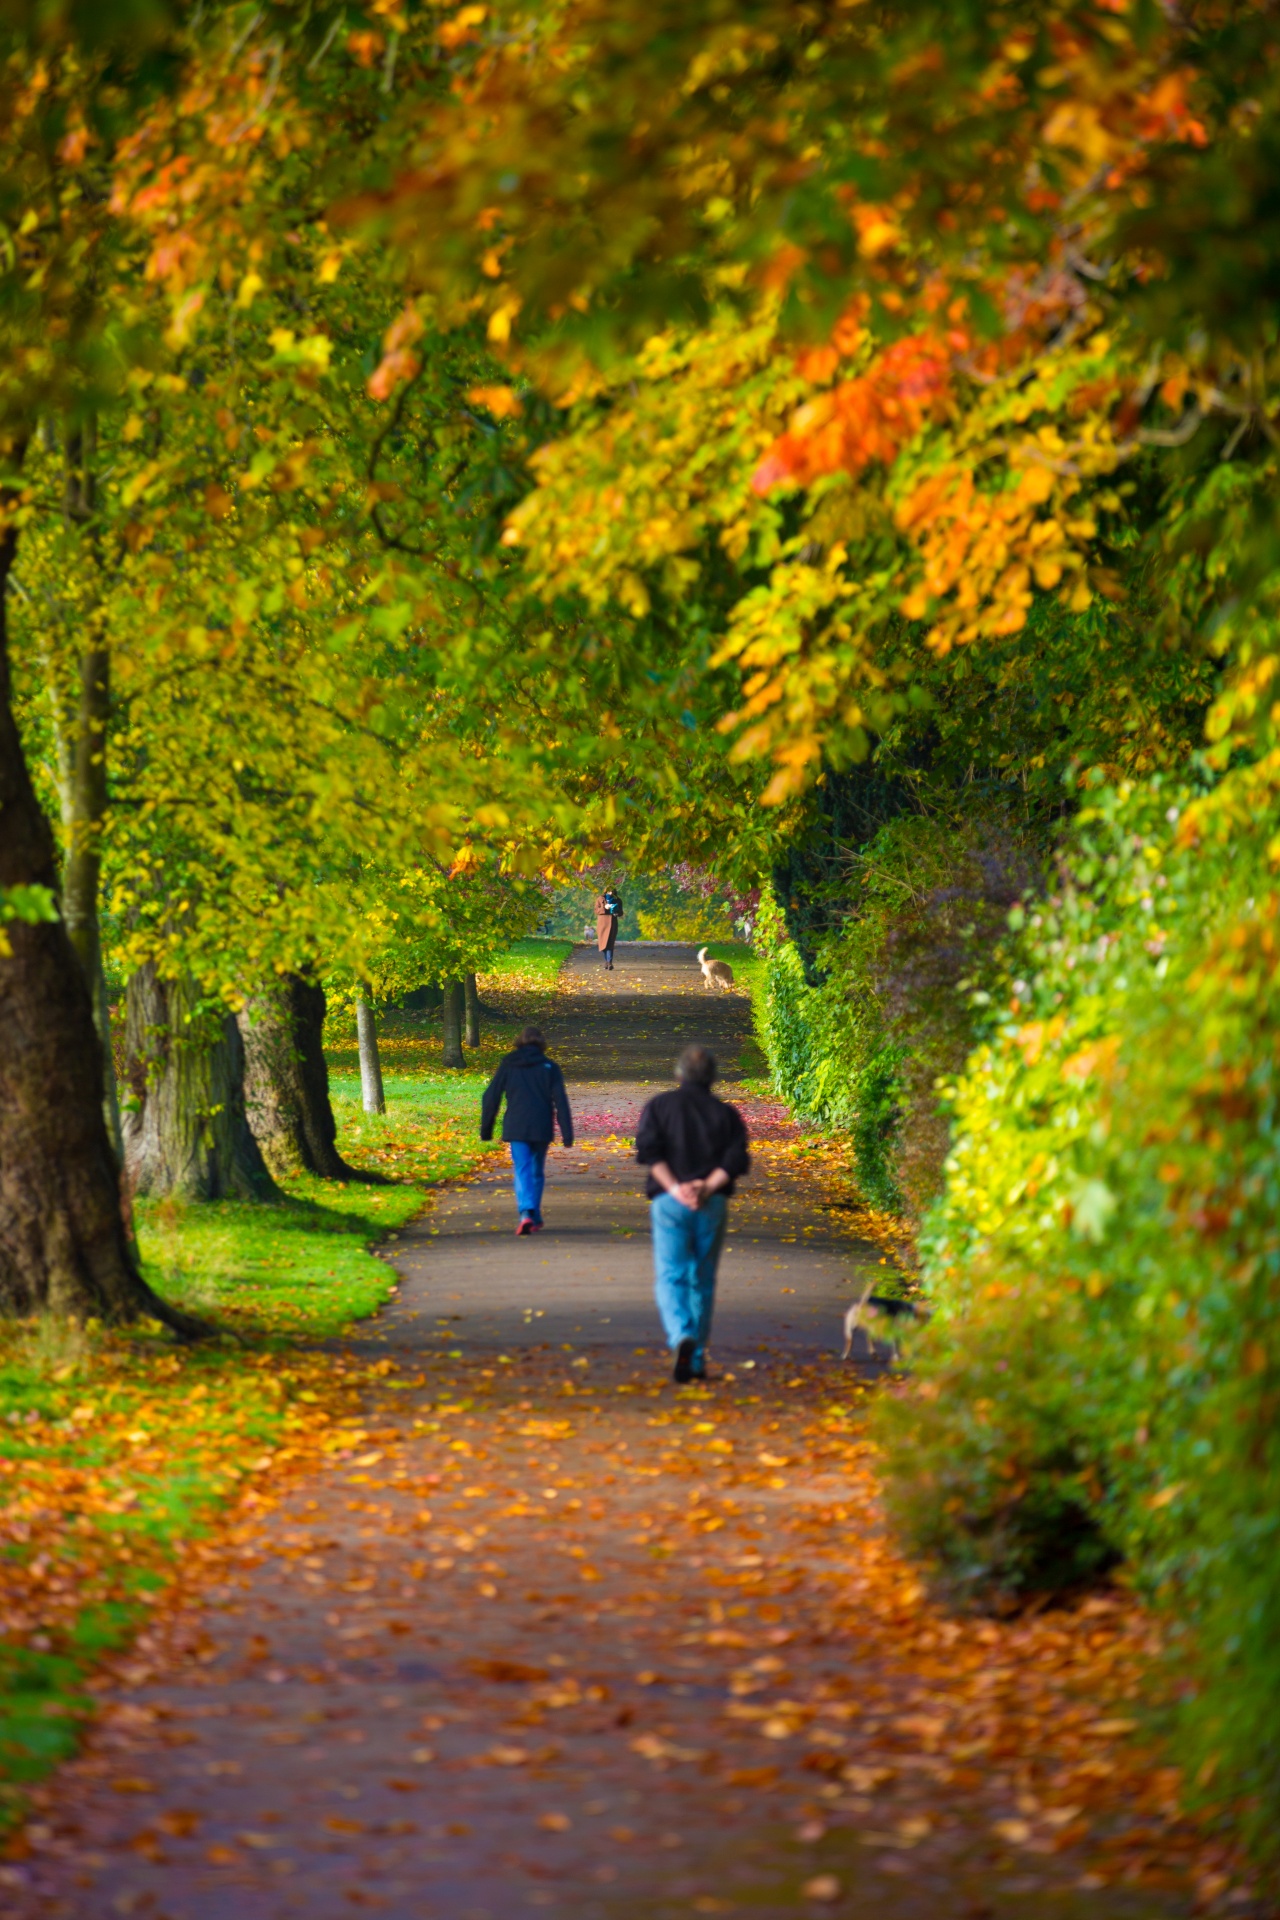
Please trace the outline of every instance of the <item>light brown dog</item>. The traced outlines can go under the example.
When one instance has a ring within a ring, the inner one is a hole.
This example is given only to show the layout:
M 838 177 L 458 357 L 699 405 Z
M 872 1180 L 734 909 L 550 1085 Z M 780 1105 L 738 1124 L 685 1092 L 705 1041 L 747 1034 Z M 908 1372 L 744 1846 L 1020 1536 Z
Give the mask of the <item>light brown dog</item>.
M 705 946 L 699 950 L 697 957 L 702 970 L 705 985 L 713 988 L 718 987 L 728 990 L 733 990 L 734 976 L 732 968 L 725 962 L 707 957 L 708 950 Z

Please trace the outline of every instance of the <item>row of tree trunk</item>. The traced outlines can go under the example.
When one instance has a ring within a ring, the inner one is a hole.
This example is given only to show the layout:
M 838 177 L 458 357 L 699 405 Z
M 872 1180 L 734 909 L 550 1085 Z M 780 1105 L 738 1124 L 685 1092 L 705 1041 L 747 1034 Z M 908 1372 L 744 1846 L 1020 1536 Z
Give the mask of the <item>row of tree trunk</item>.
M 131 976 L 127 996 L 125 1040 L 126 1097 L 122 1121 L 127 1187 L 137 1195 L 172 1195 L 193 1200 L 274 1198 L 277 1178 L 304 1171 L 339 1180 L 370 1178 L 347 1165 L 338 1152 L 322 1040 L 326 1002 L 320 985 L 292 974 L 249 1002 L 238 1016 L 203 1003 L 191 981 L 162 979 L 150 963 Z
M 127 992 L 125 1043 L 126 1100 L 121 1120 L 127 1186 L 133 1194 L 193 1199 L 269 1199 L 277 1195 L 277 1180 L 302 1171 L 337 1180 L 381 1178 L 356 1171 L 339 1155 L 322 1043 L 326 1004 L 323 987 L 295 973 L 249 1001 L 238 1016 L 202 1002 L 193 981 L 163 979 L 149 963 L 132 975 Z M 462 1040 L 478 1045 L 480 1009 L 474 973 L 443 989 L 444 1065 L 464 1067 Z M 386 1112 L 374 1008 L 362 997 L 355 1004 L 363 1106 L 366 1113 Z
M 416 990 L 406 1001 L 422 1007 L 434 1001 L 441 1009 L 443 1046 L 442 1063 L 446 1069 L 463 1069 L 466 1063 L 463 1048 L 464 1031 L 466 1046 L 477 1047 L 480 1043 L 480 1005 L 476 975 L 472 971 L 462 978 L 444 983 L 436 1002 L 430 989 Z M 366 1113 L 385 1113 L 385 1101 L 374 1011 L 370 1003 L 361 997 L 356 1004 L 357 1033 L 363 1108 Z
M 92 608 L 81 655 L 77 710 L 59 749 L 68 850 L 65 864 L 36 793 L 11 700 L 6 589 L 19 544 L 15 517 L 0 513 L 0 891 L 37 889 L 62 902 L 59 920 L 0 923 L 0 1314 L 45 1313 L 119 1323 L 149 1313 L 186 1337 L 208 1329 L 156 1295 L 141 1275 L 129 1218 L 128 1194 L 271 1198 L 278 1178 L 299 1169 L 338 1179 L 362 1178 L 339 1156 L 321 1040 L 325 1003 L 320 987 L 294 975 L 255 999 L 237 1019 L 203 1002 L 191 982 L 165 980 L 143 967 L 129 986 L 122 1101 L 114 1064 L 98 923 L 101 839 L 107 800 L 107 735 L 111 708 L 109 658 Z M 95 443 L 91 428 L 68 434 L 66 510 L 69 524 L 93 527 Z M 468 1040 L 479 1042 L 473 980 L 450 991 L 466 1004 Z M 7 465 L 21 467 L 22 444 L 8 442 Z M 9 482 L 0 487 L 0 509 L 17 498 Z M 371 1091 L 377 1111 L 384 1108 L 379 1075 Z M 366 1023 L 376 1062 L 372 1016 Z M 450 1064 L 463 1065 L 460 1044 Z

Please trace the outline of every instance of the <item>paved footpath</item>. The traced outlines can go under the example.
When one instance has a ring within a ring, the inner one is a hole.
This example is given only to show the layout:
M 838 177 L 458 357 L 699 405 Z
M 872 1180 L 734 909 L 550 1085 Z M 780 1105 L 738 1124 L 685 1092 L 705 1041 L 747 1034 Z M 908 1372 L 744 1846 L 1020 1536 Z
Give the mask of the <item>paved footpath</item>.
M 627 1143 L 639 1106 L 689 1039 L 710 1040 L 732 1086 L 751 1045 L 746 998 L 706 992 L 689 950 L 622 947 L 612 977 L 576 953 L 549 1031 L 580 1117 L 578 1145 L 552 1153 L 544 1235 L 518 1242 L 507 1174 L 497 1161 L 399 1237 L 400 1292 L 350 1349 L 384 1362 L 384 1386 L 330 1461 L 218 1549 L 214 1576 L 173 1632 L 144 1645 L 122 1672 L 91 1745 L 47 1797 L 28 1861 L 7 1870 L 0 1905 L 19 1919 L 331 1920 L 366 1911 L 404 1920 L 513 1920 L 542 1911 L 571 1920 L 658 1920 L 700 1914 L 892 1916 L 920 1920 L 1182 1914 L 1178 1900 L 1108 1885 L 1077 1849 L 1095 1777 L 1072 1783 L 1061 1754 L 1016 1751 L 1002 1718 L 1010 1668 L 990 1671 L 993 1628 L 966 1629 L 915 1610 L 917 1590 L 886 1547 L 864 1449 L 848 1417 L 861 1389 L 838 1357 L 840 1310 L 880 1251 L 842 1232 L 839 1212 L 817 1212 L 795 1135 L 775 1109 L 745 1102 L 761 1142 L 757 1176 L 735 1204 L 707 1387 L 673 1388 L 657 1336 L 640 1179 Z M 1099 1708 L 1058 1692 L 1048 1659 L 1034 1702 L 1047 1728 L 1096 1721 Z
M 722 1094 L 731 1099 L 754 1052 L 747 998 L 704 987 L 693 949 L 622 943 L 613 973 L 605 973 L 593 951 L 576 949 L 566 972 L 559 1010 L 546 1024 L 548 1047 L 565 1069 L 579 1137 L 572 1152 L 555 1147 L 548 1159 L 547 1230 L 533 1241 L 516 1240 L 510 1170 L 504 1157 L 403 1236 L 397 1262 L 406 1283 L 396 1307 L 373 1331 L 368 1350 L 399 1353 L 445 1342 L 466 1350 L 574 1346 L 615 1360 L 645 1346 L 660 1376 L 643 1176 L 633 1161 L 632 1144 L 641 1106 L 653 1092 L 674 1083 L 673 1061 L 691 1041 L 710 1045 L 723 1065 Z M 812 1354 L 839 1349 L 841 1314 L 857 1276 L 880 1261 L 880 1248 L 850 1240 L 837 1215 L 811 1213 L 812 1184 L 775 1167 L 743 1186 L 731 1209 L 713 1349 L 722 1367 L 744 1358 L 767 1365 L 760 1350 Z M 747 1117 L 768 1158 L 771 1141 L 795 1137 L 780 1108 L 747 1100 Z

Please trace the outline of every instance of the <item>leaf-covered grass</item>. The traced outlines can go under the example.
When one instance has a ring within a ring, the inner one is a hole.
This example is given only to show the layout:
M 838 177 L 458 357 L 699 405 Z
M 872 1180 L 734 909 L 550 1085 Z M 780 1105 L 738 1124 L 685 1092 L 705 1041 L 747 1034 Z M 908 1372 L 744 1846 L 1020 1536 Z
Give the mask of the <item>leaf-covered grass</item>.
M 344 1153 L 354 1167 L 388 1173 L 420 1183 L 437 1183 L 463 1173 L 487 1148 L 477 1138 L 481 1093 L 493 1069 L 487 1066 L 448 1074 L 440 1072 L 383 1074 L 387 1110 L 384 1115 L 365 1114 L 362 1109 L 359 1075 L 348 1072 L 331 1075 L 331 1096 Z
M 480 1048 L 465 1048 L 469 1072 L 488 1078 L 524 1023 L 537 1019 L 554 993 L 559 972 L 574 946 L 570 940 L 532 937 L 516 941 L 508 951 L 495 958 L 490 969 L 477 975 L 482 1011 Z M 404 1076 L 434 1075 L 441 1090 L 459 1083 L 463 1075 L 443 1069 L 441 1018 L 439 1009 L 415 1012 L 389 1007 L 378 1012 L 379 1052 L 390 1104 L 390 1081 Z M 359 1087 L 354 1010 L 337 1009 L 326 1024 L 326 1053 L 335 1085 Z
M 0 1832 L 20 1816 L 24 1790 L 72 1752 L 91 1703 L 88 1680 L 105 1654 L 128 1645 L 168 1582 L 179 1551 L 208 1530 L 231 1498 L 315 1448 L 336 1413 L 350 1407 L 370 1368 L 300 1346 L 331 1338 L 383 1305 L 394 1276 L 370 1249 L 429 1204 L 429 1187 L 463 1174 L 485 1150 L 478 1139 L 479 1091 L 519 1024 L 544 1008 L 571 942 L 522 940 L 481 981 L 481 995 L 501 1010 L 485 1019 L 486 1041 L 465 1072 L 448 1074 L 438 1067 L 438 1037 L 405 1023 L 384 1040 L 388 1113 L 363 1115 L 354 1058 L 347 1060 L 339 1021 L 330 1058 L 340 1148 L 353 1165 L 383 1171 L 397 1184 L 380 1186 L 295 1178 L 283 1204 L 138 1202 L 136 1221 L 145 1274 L 158 1292 L 227 1330 L 228 1338 L 180 1349 L 155 1325 L 118 1331 L 56 1323 L 0 1324 Z
M 760 1037 L 763 1031 L 762 1012 L 767 983 L 767 971 L 765 959 L 743 943 L 731 941 L 707 942 L 708 957 L 727 962 L 733 968 L 735 989 L 748 995 L 752 1009 L 754 1035 L 744 1048 L 739 1064 L 746 1077 L 740 1084 L 745 1091 L 763 1097 L 773 1096 L 774 1089 L 768 1061 Z
M 85 1685 L 103 1654 L 128 1643 L 166 1583 L 178 1550 L 206 1530 L 230 1497 L 311 1437 L 352 1389 L 355 1377 L 338 1357 L 295 1351 L 289 1336 L 326 1337 L 376 1310 L 389 1293 L 390 1269 L 368 1249 L 423 1207 L 422 1186 L 371 1187 L 300 1181 L 284 1206 L 140 1204 L 139 1240 L 148 1277 L 161 1291 L 239 1336 L 180 1350 L 155 1326 L 117 1331 L 71 1328 L 51 1321 L 0 1326 L 0 1827 L 20 1813 L 23 1789 L 71 1752 L 91 1703 Z

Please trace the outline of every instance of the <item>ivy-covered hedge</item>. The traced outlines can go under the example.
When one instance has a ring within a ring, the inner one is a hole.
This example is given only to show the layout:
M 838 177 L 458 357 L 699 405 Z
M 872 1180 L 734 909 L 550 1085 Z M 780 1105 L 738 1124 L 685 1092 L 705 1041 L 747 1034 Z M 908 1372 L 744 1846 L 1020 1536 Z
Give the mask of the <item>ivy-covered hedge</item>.
M 875 995 L 865 981 L 852 976 L 839 942 L 823 941 L 823 959 L 833 968 L 820 988 L 806 986 L 800 952 L 787 936 L 772 892 L 763 899 L 755 943 L 766 956 L 763 1003 L 757 1012 L 757 1029 L 778 1092 L 799 1116 L 853 1136 L 859 1185 L 871 1205 L 897 1211 L 902 1201 L 894 1166 L 899 1130 L 900 1066 L 902 1049 L 887 1035 Z
M 766 964 L 756 1024 L 778 1090 L 798 1115 L 851 1137 L 859 1183 L 868 1202 L 882 1209 L 918 1214 L 938 1189 L 948 1136 L 936 1082 L 959 1070 L 975 1035 L 975 1017 L 969 983 L 976 970 L 988 968 L 1011 906 L 1036 879 L 1032 835 L 1014 825 L 1008 805 L 974 796 L 948 814 L 904 813 L 883 825 L 867 845 L 848 849 L 822 907 L 826 931 L 811 933 L 811 965 L 787 932 L 802 903 L 780 900 L 775 887 L 762 900 L 754 941 Z

